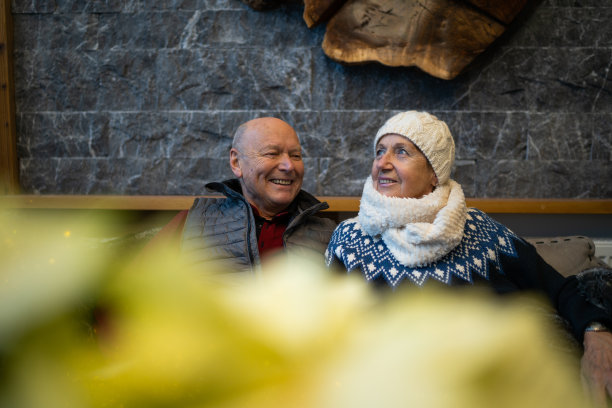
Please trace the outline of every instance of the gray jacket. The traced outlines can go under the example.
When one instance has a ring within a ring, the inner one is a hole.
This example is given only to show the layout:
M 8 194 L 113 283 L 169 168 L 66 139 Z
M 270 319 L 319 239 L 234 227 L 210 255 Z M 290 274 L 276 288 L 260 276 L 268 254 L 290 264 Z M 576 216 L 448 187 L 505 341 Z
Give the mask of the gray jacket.
M 241 187 L 237 179 L 206 184 L 207 189 L 224 194 L 226 198 L 197 198 L 188 213 L 181 240 L 181 251 L 188 259 L 198 265 L 204 266 L 211 261 L 227 261 L 238 271 L 247 269 L 252 271 L 260 262 L 256 232 L 255 219 L 250 205 L 241 193 Z M 302 189 L 297 196 L 297 212 L 291 219 L 283 236 L 284 247 L 293 251 L 314 251 L 320 254 L 322 258 L 336 223 L 329 219 L 315 216 L 317 212 L 328 208 L 328 204 L 320 201 Z

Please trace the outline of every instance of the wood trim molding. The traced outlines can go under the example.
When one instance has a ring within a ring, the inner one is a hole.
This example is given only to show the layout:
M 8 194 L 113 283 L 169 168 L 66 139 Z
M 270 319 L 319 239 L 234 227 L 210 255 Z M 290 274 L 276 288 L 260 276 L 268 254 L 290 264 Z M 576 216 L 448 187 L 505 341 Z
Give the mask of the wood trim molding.
M 189 209 L 195 197 L 217 197 L 212 195 L 202 196 L 144 196 L 140 195 L 132 196 L 108 195 L 5 195 L 0 197 L 0 208 L 9 209 L 74 209 L 164 211 Z M 612 199 L 540 199 L 466 198 L 468 206 L 477 208 L 488 213 L 506 213 L 510 214 L 521 213 L 544 214 L 612 214 Z M 359 208 L 359 197 L 325 196 L 319 196 L 319 200 L 328 202 L 331 208 L 327 211 L 342 212 L 357 212 Z
M 19 193 L 18 167 L 16 133 L 15 116 L 14 88 L 13 71 L 13 33 L 10 1 L 0 1 L 0 193 L 9 194 Z

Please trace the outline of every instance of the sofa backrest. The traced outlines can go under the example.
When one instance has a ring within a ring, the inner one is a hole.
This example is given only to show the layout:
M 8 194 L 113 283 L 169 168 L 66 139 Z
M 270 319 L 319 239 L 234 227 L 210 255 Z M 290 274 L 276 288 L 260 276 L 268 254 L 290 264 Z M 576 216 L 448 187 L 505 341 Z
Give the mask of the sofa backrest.
M 604 262 L 595 256 L 595 246 L 591 238 L 583 236 L 562 236 L 564 237 L 529 238 L 525 239 L 537 248 L 536 249 L 542 258 L 564 276 L 576 275 L 584 270 L 597 267 L 610 268 Z

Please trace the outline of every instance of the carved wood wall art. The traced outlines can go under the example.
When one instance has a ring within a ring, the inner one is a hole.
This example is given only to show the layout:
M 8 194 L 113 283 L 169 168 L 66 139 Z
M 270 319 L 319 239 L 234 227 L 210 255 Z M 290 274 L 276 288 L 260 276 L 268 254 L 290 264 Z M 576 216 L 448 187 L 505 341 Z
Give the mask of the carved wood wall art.
M 416 66 L 433 76 L 449 80 L 460 74 L 467 65 L 505 31 L 508 25 L 524 7 L 528 0 L 468 0 L 464 1 L 450 0 L 304 0 L 304 19 L 309 28 L 328 20 L 322 47 L 326 55 L 337 62 L 349 65 L 376 62 L 391 66 Z M 242 0 L 249 5 L 254 0 Z
M 304 12 L 303 17 L 308 27 L 311 28 L 330 19 L 340 8 L 344 4 L 346 0 L 304 0 Z
M 329 21 L 323 43 L 323 50 L 331 59 L 348 64 L 376 61 L 389 66 L 417 66 L 426 72 L 438 78 L 451 79 L 460 73 L 466 65 L 489 46 L 504 30 L 504 26 L 460 2 L 449 0 L 355 0 L 349 2 Z

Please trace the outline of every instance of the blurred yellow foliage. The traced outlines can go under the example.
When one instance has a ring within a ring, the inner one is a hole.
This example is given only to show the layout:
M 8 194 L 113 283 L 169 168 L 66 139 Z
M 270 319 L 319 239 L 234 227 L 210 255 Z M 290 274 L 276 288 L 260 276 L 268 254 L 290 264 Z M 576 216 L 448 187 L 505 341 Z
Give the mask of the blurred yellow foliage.
M 544 323 L 514 300 L 500 300 L 475 291 L 408 290 L 384 297 L 376 293 L 357 275 L 334 275 L 322 265 L 322 261 L 285 254 L 269 260 L 256 275 L 229 274 L 224 264 L 207 271 L 195 271 L 168 254 L 160 253 L 138 261 L 91 241 L 92 232 L 82 233 L 78 227 L 68 230 L 48 219 L 43 225 L 14 212 L 0 215 L 1 230 L 0 267 L 0 357 L 3 364 L 0 385 L 0 407 L 297 407 L 518 407 L 585 407 L 576 368 L 551 346 Z

